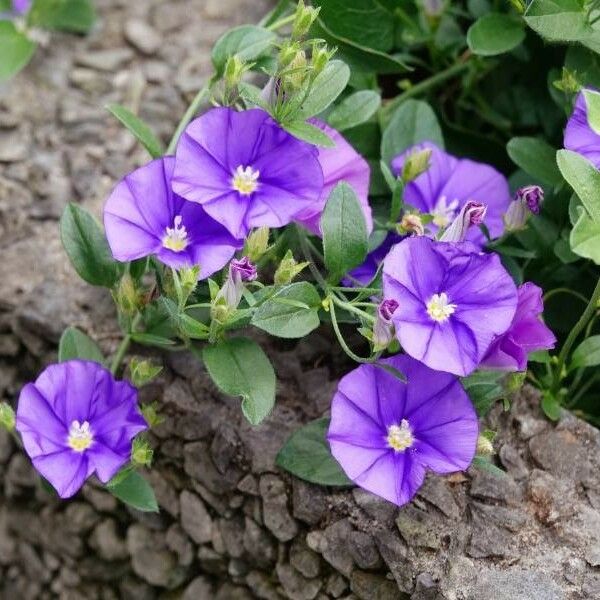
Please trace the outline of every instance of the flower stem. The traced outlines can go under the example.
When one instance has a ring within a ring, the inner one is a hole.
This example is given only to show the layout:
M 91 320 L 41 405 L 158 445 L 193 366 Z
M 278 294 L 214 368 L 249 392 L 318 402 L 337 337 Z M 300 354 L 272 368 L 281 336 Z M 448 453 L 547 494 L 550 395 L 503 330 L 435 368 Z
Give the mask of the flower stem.
M 125 335 L 112 359 L 110 370 L 113 376 L 115 376 L 130 346 L 132 339 L 132 335 L 139 324 L 141 320 L 141 313 L 138 313 L 132 321 L 129 332 Z
M 600 300 L 600 278 L 599 278 L 591 297 L 588 302 L 586 308 L 579 319 L 570 332 L 559 354 L 553 381 L 552 390 L 554 393 L 558 392 L 563 375 L 564 366 L 569 355 L 572 347 L 580 334 L 585 328 L 590 320 L 594 315 Z
M 283 18 L 282 18 L 266 27 L 269 31 L 274 31 L 284 26 L 293 22 L 295 18 L 295 13 Z
M 330 305 L 330 312 L 333 328 L 339 343 L 346 354 L 354 361 L 360 363 L 372 363 L 377 361 L 381 355 L 381 352 L 367 358 L 364 358 L 357 355 L 349 348 L 340 330 L 335 311 L 335 306 L 336 300 L 334 296 L 329 296 L 333 301 Z

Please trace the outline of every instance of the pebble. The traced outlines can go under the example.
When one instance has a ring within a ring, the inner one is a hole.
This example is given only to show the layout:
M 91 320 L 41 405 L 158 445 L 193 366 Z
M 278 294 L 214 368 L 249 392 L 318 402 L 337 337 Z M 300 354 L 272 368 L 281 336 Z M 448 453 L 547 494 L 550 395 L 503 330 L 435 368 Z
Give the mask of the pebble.
M 160 48 L 162 44 L 162 35 L 146 22 L 138 19 L 131 19 L 126 21 L 124 29 L 125 39 L 138 50 L 144 54 L 149 55 L 155 54 Z

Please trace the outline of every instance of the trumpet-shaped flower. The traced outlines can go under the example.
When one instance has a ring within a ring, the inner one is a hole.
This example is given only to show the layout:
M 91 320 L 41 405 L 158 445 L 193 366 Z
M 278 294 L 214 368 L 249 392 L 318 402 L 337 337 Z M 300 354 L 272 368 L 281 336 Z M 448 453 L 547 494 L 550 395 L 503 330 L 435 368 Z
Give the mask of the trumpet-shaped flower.
M 577 152 L 594 164 L 596 168 L 600 169 L 600 134 L 593 129 L 589 124 L 587 103 L 584 93 L 580 92 L 577 97 L 573 111 L 567 123 L 564 135 L 564 148 Z

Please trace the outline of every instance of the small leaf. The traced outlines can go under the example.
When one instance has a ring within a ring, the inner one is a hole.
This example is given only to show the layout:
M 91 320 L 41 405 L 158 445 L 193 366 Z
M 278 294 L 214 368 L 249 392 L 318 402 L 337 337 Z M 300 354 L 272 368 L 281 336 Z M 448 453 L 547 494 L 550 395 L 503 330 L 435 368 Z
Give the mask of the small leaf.
M 276 39 L 276 35 L 271 31 L 262 27 L 251 25 L 244 25 L 234 28 L 223 34 L 215 44 L 212 51 L 212 60 L 217 74 L 221 74 L 228 60 L 232 56 L 237 55 L 239 59 L 245 62 L 253 61 L 265 53 L 271 46 Z
M 579 256 L 589 259 L 600 265 L 600 221 L 593 221 L 583 209 L 579 218 L 572 230 L 570 236 L 570 246 L 572 251 Z
M 321 219 L 321 229 L 323 233 L 323 243 L 325 264 L 328 270 L 330 281 L 336 283 L 350 270 L 364 261 L 368 250 L 368 235 L 364 216 L 360 204 L 352 187 L 344 182 L 340 182 L 332 191 L 327 201 Z
M 594 335 L 586 339 L 573 351 L 571 363 L 569 368 L 574 369 L 584 367 L 591 367 L 600 365 L 600 335 Z
M 154 346 L 163 347 L 167 347 L 175 345 L 175 341 L 164 337 L 152 334 L 146 333 L 135 333 L 131 335 L 132 341 L 133 341 L 142 345 Z
M 354 127 L 363 123 L 370 119 L 377 111 L 381 104 L 381 97 L 379 93 L 371 90 L 361 90 L 347 97 L 343 100 L 332 110 L 327 119 L 328 123 L 337 130 L 340 131 Z
M 485 416 L 494 404 L 505 396 L 505 391 L 502 383 L 503 373 L 496 371 L 477 371 L 467 377 L 461 379 L 461 383 L 472 401 L 479 416 Z
M 43 28 L 64 31 L 69 31 L 75 33 L 87 33 L 91 28 L 95 21 L 95 13 L 93 4 L 91 0 L 34 0 L 28 16 L 28 24 Z
M 68 360 L 75 359 L 90 360 L 102 364 L 104 361 L 104 357 L 96 342 L 84 333 L 74 327 L 68 327 L 63 333 L 59 342 L 58 358 L 59 362 L 64 362 Z
M 26 66 L 32 57 L 36 49 L 36 44 L 27 38 L 25 34 L 17 30 L 12 22 L 0 20 L 0 82 L 7 80 Z
M 388 164 L 397 156 L 407 149 L 420 142 L 429 141 L 434 143 L 442 149 L 444 145 L 442 132 L 436 116 L 432 109 L 426 102 L 410 99 L 402 103 L 395 111 L 383 134 L 381 144 L 381 151 L 382 159 Z
M 498 477 L 506 477 L 506 472 L 492 463 L 487 457 L 480 456 L 476 456 L 473 458 L 472 465 L 479 469 L 490 473 Z
M 309 423 L 294 433 L 279 452 L 276 459 L 276 464 L 287 471 L 302 479 L 319 485 L 340 486 L 353 486 L 352 481 L 347 477 L 339 464 L 332 455 L 326 437 L 330 419 L 322 418 Z
M 387 372 L 398 379 L 404 383 L 406 383 L 407 379 L 406 375 L 396 368 L 389 364 L 381 362 L 375 362 L 373 365 Z
M 562 177 L 555 161 L 556 150 L 543 139 L 531 137 L 515 137 L 510 140 L 507 145 L 507 151 L 512 161 L 527 173 L 545 183 L 556 186 L 562 183 Z
M 543 391 L 542 396 L 541 407 L 546 416 L 551 420 L 556 421 L 560 418 L 561 412 L 561 405 L 557 398 L 548 391 Z
M 505 14 L 494 13 L 490 13 L 479 18 L 476 22 L 472 24 L 467 33 L 467 42 L 470 49 L 473 53 L 483 56 L 493 56 L 511 51 L 522 43 L 525 37 L 525 33 L 522 19 L 513 17 Z
M 298 338 L 303 337 L 318 327 L 320 323 L 318 315 L 318 311 L 321 305 L 321 299 L 315 287 L 308 282 L 304 281 L 290 284 L 282 288 L 262 304 L 258 308 L 252 317 L 251 324 L 275 336 L 286 338 Z
M 295 137 L 314 145 L 324 147 L 333 147 L 336 145 L 331 138 L 321 129 L 311 124 L 304 121 L 293 121 L 283 124 L 284 128 Z
M 583 91 L 587 107 L 587 117 L 589 125 L 596 133 L 600 134 L 600 94 L 597 90 L 585 89 Z
M 117 104 L 110 104 L 105 106 L 136 138 L 146 149 L 152 158 L 157 158 L 163 155 L 163 151 L 162 144 L 154 134 L 148 125 L 126 108 Z
M 147 512 L 159 512 L 158 504 L 153 490 L 151 486 L 138 472 L 131 470 L 123 478 L 118 475 L 110 482 L 106 486 L 107 490 L 114 496 L 126 504 L 140 511 Z
M 557 153 L 557 162 L 562 175 L 577 194 L 583 205 L 588 212 L 592 220 L 600 223 L 600 173 L 589 161 L 579 154 L 575 152 L 567 150 L 559 150 Z
M 330 106 L 343 91 L 348 83 L 350 76 L 350 69 L 345 63 L 339 60 L 331 60 L 325 67 L 315 78 L 310 89 L 310 92 L 302 104 L 298 112 L 295 116 L 296 119 L 307 119 L 320 113 Z M 303 93 L 302 89 L 299 93 Z
M 220 390 L 227 394 L 242 397 L 242 411 L 250 423 L 257 425 L 268 416 L 274 406 L 276 381 L 274 370 L 268 358 L 260 346 L 252 340 L 245 338 L 232 338 L 213 345 L 207 345 L 203 350 L 202 355 L 207 371 Z
M 94 217 L 77 204 L 69 203 L 65 209 L 61 218 L 60 225 L 61 239 L 66 252 L 79 276 L 87 282 L 93 285 L 112 287 L 120 276 L 123 266 L 112 258 L 111 252 L 103 232 Z

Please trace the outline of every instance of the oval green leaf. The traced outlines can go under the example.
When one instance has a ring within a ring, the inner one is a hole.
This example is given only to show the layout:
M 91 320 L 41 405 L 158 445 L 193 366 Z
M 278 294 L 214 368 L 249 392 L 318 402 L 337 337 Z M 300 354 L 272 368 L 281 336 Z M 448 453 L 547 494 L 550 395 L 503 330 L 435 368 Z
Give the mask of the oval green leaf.
M 370 119 L 377 111 L 381 104 L 381 97 L 379 93 L 372 90 L 361 90 L 347 97 L 338 104 L 331 112 L 328 117 L 328 122 L 331 126 L 339 131 L 343 131 L 361 124 Z
M 123 477 L 118 473 L 114 479 L 114 483 L 109 482 L 106 487 L 111 494 L 126 504 L 137 510 L 144 512 L 158 512 L 159 509 L 155 494 L 150 484 L 136 471 L 131 470 Z
M 559 185 L 562 181 L 562 177 L 557 167 L 555 159 L 556 151 L 553 147 L 544 140 L 540 138 L 528 137 L 514 137 L 507 144 L 507 151 L 511 160 L 528 174 L 541 181 L 554 186 Z
M 228 59 L 232 56 L 236 55 L 243 61 L 252 61 L 262 56 L 272 44 L 276 38 L 275 34 L 267 29 L 262 27 L 251 25 L 242 25 L 226 32 L 216 43 L 212 51 L 212 59 L 214 67 L 218 74 L 222 73 Z
M 302 104 L 295 116 L 296 119 L 307 119 L 320 113 L 330 106 L 344 90 L 350 78 L 350 69 L 345 63 L 339 60 L 332 60 L 326 66 L 321 73 L 316 76 L 307 97 Z
M 148 152 L 152 158 L 157 158 L 163 155 L 164 150 L 162 144 L 147 124 L 126 108 L 117 104 L 110 104 L 106 106 L 107 110 L 113 114 L 134 136 L 144 147 Z
M 509 52 L 521 44 L 525 37 L 525 33 L 522 20 L 505 14 L 495 13 L 491 13 L 485 15 L 477 20 L 469 29 L 467 35 L 467 42 L 469 47 L 473 53 L 483 56 L 493 56 Z
M 104 361 L 104 357 L 96 342 L 84 333 L 74 327 L 67 327 L 60 338 L 58 356 L 59 362 L 62 362 L 73 359 L 89 360 L 102 364 Z
M 8 21 L 0 21 L 0 82 L 7 80 L 26 66 L 32 57 L 36 48 L 36 44 L 28 39 L 25 34 L 17 30 L 12 22 Z

